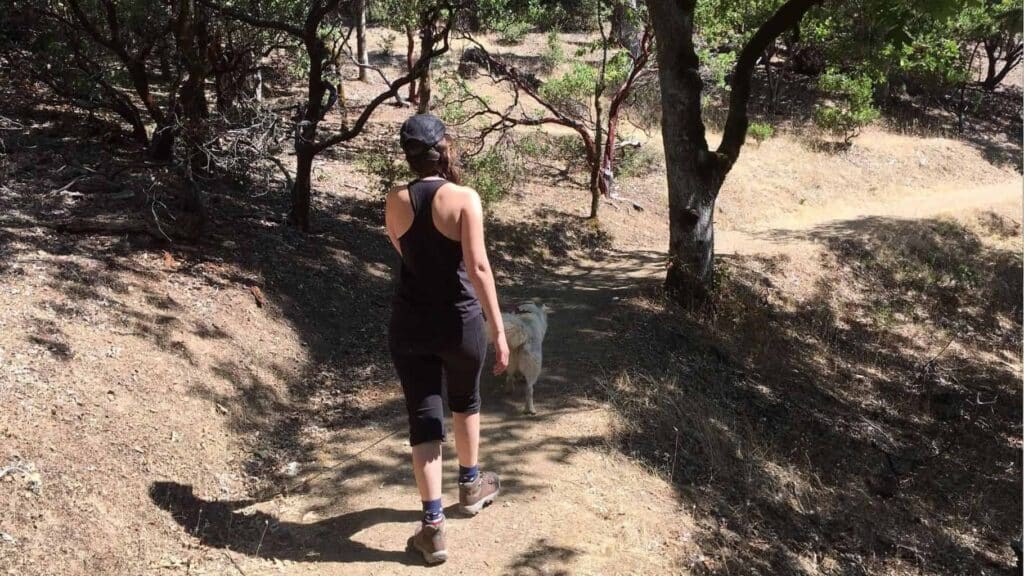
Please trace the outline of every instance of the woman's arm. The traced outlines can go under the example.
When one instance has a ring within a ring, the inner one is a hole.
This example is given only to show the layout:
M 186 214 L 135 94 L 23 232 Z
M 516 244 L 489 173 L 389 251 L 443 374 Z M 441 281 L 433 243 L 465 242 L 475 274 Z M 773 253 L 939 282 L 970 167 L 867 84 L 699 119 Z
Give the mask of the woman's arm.
M 385 226 L 390 241 L 397 252 L 401 255 L 401 250 L 398 236 L 394 230 L 395 226 L 394 220 L 396 216 L 395 212 L 399 207 L 398 193 L 401 188 L 396 187 L 388 192 L 386 196 L 385 215 Z
M 465 188 L 467 192 L 467 199 L 462 210 L 460 226 L 461 243 L 467 272 L 481 302 L 491 333 L 491 339 L 494 343 L 496 355 L 494 374 L 501 374 L 507 367 L 509 354 L 493 276 L 485 248 L 482 207 L 479 196 L 473 189 Z

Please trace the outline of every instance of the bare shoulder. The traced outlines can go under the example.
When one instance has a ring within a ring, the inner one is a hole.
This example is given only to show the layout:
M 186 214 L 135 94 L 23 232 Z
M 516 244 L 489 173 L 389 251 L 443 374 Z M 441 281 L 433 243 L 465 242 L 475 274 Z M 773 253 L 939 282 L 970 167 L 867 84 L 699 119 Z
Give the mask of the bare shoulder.
M 389 200 L 407 198 L 408 196 L 408 187 L 405 185 L 397 185 L 388 190 L 386 198 Z
M 409 201 L 408 187 L 404 185 L 398 185 L 388 190 L 386 197 L 386 206 L 390 206 L 395 205 L 396 202 L 404 202 L 408 203 Z
M 446 193 L 450 194 L 452 198 L 459 200 L 462 203 L 470 204 L 479 202 L 479 196 L 475 189 L 470 187 L 449 182 L 444 186 Z

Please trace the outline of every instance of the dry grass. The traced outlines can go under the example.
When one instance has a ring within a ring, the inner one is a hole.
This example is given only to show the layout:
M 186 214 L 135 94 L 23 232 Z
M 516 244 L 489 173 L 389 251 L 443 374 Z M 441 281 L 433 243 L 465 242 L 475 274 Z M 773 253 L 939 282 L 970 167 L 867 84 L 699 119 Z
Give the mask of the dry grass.
M 732 257 L 721 263 L 716 303 L 711 311 L 690 312 L 664 302 L 655 294 L 638 295 L 629 304 L 634 311 L 627 321 L 636 364 L 609 377 L 605 392 L 617 415 L 615 434 L 621 448 L 679 486 L 683 500 L 695 503 L 701 528 L 697 540 L 705 554 L 701 571 L 713 574 L 797 573 L 802 574 L 948 574 L 972 565 L 973 573 L 1001 573 L 1015 562 L 1009 543 L 1019 534 L 1021 262 L 1017 222 L 1002 215 L 985 212 L 961 220 L 941 219 L 912 221 L 871 218 L 812 232 L 826 245 L 820 257 L 821 276 L 811 293 L 796 298 L 775 287 L 792 266 L 783 258 Z
M 787 231 L 780 254 L 723 258 L 716 308 L 697 314 L 666 303 L 657 288 L 667 231 L 664 175 L 660 171 L 621 179 L 624 194 L 642 201 L 645 211 L 605 205 L 599 226 L 583 220 L 588 200 L 577 171 L 540 168 L 490 214 L 489 235 L 506 302 L 538 295 L 556 307 L 539 400 L 551 413 L 529 421 L 514 416 L 519 402 L 497 395 L 485 435 L 493 451 L 487 458 L 508 470 L 510 503 L 459 534 L 468 552 L 454 571 L 524 574 L 666 573 L 681 569 L 712 574 L 992 574 L 1012 566 L 1009 539 L 1020 531 L 1020 225 L 1016 216 L 983 213 L 971 221 L 881 217 Z M 303 237 L 281 225 L 287 199 L 277 188 L 255 191 L 218 188 L 211 195 L 212 233 L 195 247 L 130 236 L 76 237 L 31 226 L 34 219 L 122 210 L 124 206 L 48 193 L 87 169 L 66 165 L 70 159 L 112 175 L 133 191 L 153 176 L 170 188 L 177 181 L 142 162 L 111 126 L 52 109 L 20 115 L 30 127 L 5 136 L 0 244 L 0 421 L 8 463 L 32 464 L 41 475 L 41 495 L 20 474 L 0 483 L 0 531 L 18 538 L 16 547 L 0 539 L 0 567 L 29 574 L 214 573 L 414 573 L 400 548 L 416 506 L 400 435 L 349 461 L 403 418 L 383 339 L 392 254 L 381 229 L 381 198 L 356 164 L 360 148 L 391 140 L 409 109 L 383 108 L 362 141 L 328 151 L 315 167 L 317 232 Z M 846 155 L 822 155 L 792 133 L 746 149 L 722 194 L 721 229 L 754 228 L 787 213 L 799 221 L 806 206 L 831 215 L 862 203 L 1005 180 L 1018 174 L 980 143 L 939 138 L 912 138 L 870 129 Z M 248 496 L 291 481 L 285 466 L 293 461 L 311 482 L 307 492 L 253 504 Z M 380 91 L 381 85 L 351 83 L 346 93 L 354 106 Z M 513 50 L 525 66 L 544 41 L 532 36 Z M 615 415 L 610 433 L 594 397 L 606 398 Z M 277 92 L 283 100 L 297 98 L 282 77 Z M 249 287 L 260 286 L 267 303 L 259 308 Z M 656 135 L 645 146 L 654 156 L 661 150 Z M 794 253 L 808 242 L 818 251 Z

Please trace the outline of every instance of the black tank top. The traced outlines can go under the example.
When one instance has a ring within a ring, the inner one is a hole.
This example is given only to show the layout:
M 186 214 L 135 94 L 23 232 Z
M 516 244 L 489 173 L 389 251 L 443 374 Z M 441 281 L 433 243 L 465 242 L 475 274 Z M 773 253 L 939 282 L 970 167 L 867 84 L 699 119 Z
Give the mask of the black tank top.
M 422 320 L 444 321 L 449 320 L 461 324 L 482 313 L 476 293 L 467 275 L 461 243 L 445 236 L 433 225 L 432 202 L 439 188 L 448 182 L 442 179 L 431 180 L 417 180 L 409 184 L 408 189 L 414 215 L 412 226 L 398 239 L 401 250 L 401 266 L 394 299 L 394 312 L 404 316 L 413 315 Z

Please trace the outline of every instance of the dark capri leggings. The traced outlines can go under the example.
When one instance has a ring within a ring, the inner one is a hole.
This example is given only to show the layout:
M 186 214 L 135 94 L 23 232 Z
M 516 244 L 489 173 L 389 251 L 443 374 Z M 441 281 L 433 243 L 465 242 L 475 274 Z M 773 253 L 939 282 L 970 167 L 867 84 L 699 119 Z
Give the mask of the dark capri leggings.
M 410 335 L 405 322 L 392 321 L 389 331 L 389 347 L 393 363 L 403 388 L 408 414 L 411 445 L 434 441 L 443 441 L 445 437 L 442 383 L 446 382 L 449 407 L 453 413 L 475 414 L 479 412 L 481 403 L 479 383 L 486 354 L 487 341 L 483 316 L 477 315 L 472 319 L 462 321 L 460 326 L 445 331 L 445 335 L 434 333 L 434 337 L 423 338 L 425 332 L 431 334 L 432 330 L 417 331 L 418 335 Z

